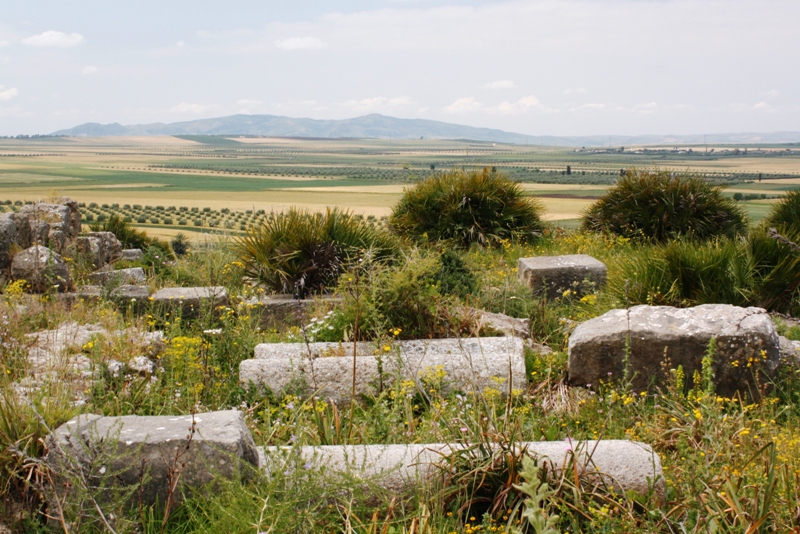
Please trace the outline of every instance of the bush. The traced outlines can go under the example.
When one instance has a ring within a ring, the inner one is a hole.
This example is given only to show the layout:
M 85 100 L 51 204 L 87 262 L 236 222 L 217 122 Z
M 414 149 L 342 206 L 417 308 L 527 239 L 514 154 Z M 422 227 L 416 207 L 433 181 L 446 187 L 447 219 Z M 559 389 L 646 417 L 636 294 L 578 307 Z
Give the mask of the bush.
M 747 230 L 745 212 L 732 200 L 724 197 L 720 188 L 709 185 L 701 177 L 687 174 L 678 177 L 667 171 L 651 172 L 629 171 L 626 175 L 600 199 L 587 209 L 583 219 L 583 228 L 590 231 L 607 232 L 632 238 L 645 238 L 660 242 L 682 236 L 702 240 L 720 236 L 732 237 Z
M 373 258 L 378 260 L 390 257 L 398 251 L 398 242 L 386 231 L 374 228 L 364 222 L 357 220 L 353 214 L 336 208 L 328 209 L 326 213 L 316 213 L 292 208 L 287 212 L 281 213 L 246 232 L 246 236 L 235 238 L 234 246 L 245 267 L 246 275 L 275 290 L 293 293 L 299 285 L 308 291 L 316 292 L 335 285 L 338 277 L 345 265 L 360 256 Z
M 171 247 L 174 253 L 178 257 L 182 257 L 188 252 L 189 248 L 189 240 L 187 236 L 182 233 L 177 233 L 170 242 Z
M 764 228 L 752 229 L 745 239 L 736 241 L 725 239 L 705 243 L 677 240 L 651 248 L 644 248 L 621 257 L 617 265 L 621 274 L 609 282 L 609 287 L 618 299 L 626 304 L 647 304 L 681 306 L 716 303 L 722 303 L 743 306 L 753 305 L 776 311 L 797 314 L 800 310 L 800 253 L 787 244 L 771 237 Z M 796 240 L 800 234 L 790 234 Z
M 800 233 L 800 189 L 795 189 L 787 193 L 781 200 L 773 206 L 763 225 L 767 227 L 776 227 L 782 230 L 787 229 L 793 233 Z
M 328 328 L 321 328 L 316 334 L 316 341 L 339 341 L 346 339 L 372 340 L 385 338 L 412 339 L 422 339 L 452 337 L 465 333 L 469 323 L 461 317 L 459 302 L 455 297 L 441 294 L 438 282 L 441 275 L 441 264 L 435 254 L 424 255 L 417 251 L 406 257 L 399 267 L 388 267 L 384 265 L 359 264 L 342 276 L 337 291 L 345 299 L 341 310 L 332 314 L 326 321 Z
M 476 277 L 468 267 L 465 262 L 457 252 L 447 249 L 440 255 L 439 262 L 441 266 L 438 275 L 440 293 L 447 295 L 453 295 L 463 299 L 470 295 L 474 294 L 478 291 L 479 285 Z
M 473 243 L 484 245 L 496 245 L 505 240 L 530 241 L 539 234 L 543 227 L 540 215 L 542 207 L 535 199 L 525 196 L 520 186 L 503 175 L 487 169 L 477 172 L 468 172 L 456 170 L 434 175 L 406 191 L 391 215 L 390 224 L 400 235 L 431 241 L 448 240 L 465 247 Z

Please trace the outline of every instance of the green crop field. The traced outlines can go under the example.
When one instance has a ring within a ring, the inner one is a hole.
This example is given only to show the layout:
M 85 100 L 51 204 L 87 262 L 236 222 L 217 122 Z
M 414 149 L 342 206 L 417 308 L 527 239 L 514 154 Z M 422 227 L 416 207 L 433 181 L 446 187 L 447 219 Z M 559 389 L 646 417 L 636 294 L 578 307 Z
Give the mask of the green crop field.
M 763 194 L 773 198 L 797 187 L 800 180 L 800 150 L 783 147 L 687 147 L 580 149 L 509 145 L 470 141 L 426 140 L 237 138 L 203 136 L 139 138 L 49 138 L 0 140 L 0 200 L 25 202 L 56 195 L 67 195 L 84 204 L 85 215 L 95 219 L 107 217 L 117 209 L 104 206 L 141 205 L 141 211 L 119 209 L 119 214 L 138 226 L 161 229 L 240 231 L 255 221 L 246 212 L 278 212 L 295 205 L 318 211 L 328 206 L 344 207 L 366 216 L 387 216 L 405 187 L 437 171 L 454 168 L 494 167 L 520 182 L 529 194 L 538 196 L 545 206 L 546 218 L 574 225 L 581 212 L 628 168 L 698 172 L 711 182 L 728 187 L 728 193 Z M 769 199 L 758 199 L 745 202 L 752 219 L 759 220 L 768 209 Z M 192 217 L 192 208 L 209 216 Z

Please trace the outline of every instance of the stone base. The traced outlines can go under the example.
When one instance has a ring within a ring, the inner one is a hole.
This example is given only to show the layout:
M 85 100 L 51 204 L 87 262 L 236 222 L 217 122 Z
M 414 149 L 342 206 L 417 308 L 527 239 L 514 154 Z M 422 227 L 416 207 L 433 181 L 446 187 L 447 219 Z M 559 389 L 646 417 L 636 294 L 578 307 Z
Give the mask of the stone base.
M 582 254 L 575 255 L 545 256 L 518 259 L 518 279 L 532 288 L 535 293 L 544 294 L 550 299 L 561 297 L 568 290 L 578 295 L 598 289 L 605 285 L 607 273 L 607 268 L 602 262 L 588 255 Z
M 259 466 L 267 472 L 293 465 L 329 473 L 342 473 L 364 479 L 371 479 L 392 492 L 405 493 L 423 483 L 429 483 L 438 472 L 447 473 L 447 457 L 465 449 L 467 444 L 414 444 L 410 445 L 362 445 L 287 447 L 259 447 Z M 625 440 L 528 442 L 515 444 L 514 451 L 526 453 L 549 465 L 557 473 L 572 461 L 580 474 L 588 478 L 595 484 L 608 486 L 619 492 L 633 492 L 641 496 L 647 496 L 652 492 L 660 503 L 664 501 L 665 483 L 659 456 L 647 445 Z M 296 461 L 285 461 L 294 455 Z
M 356 395 L 374 396 L 391 387 L 398 380 L 411 380 L 423 391 L 435 387 L 448 391 L 483 391 L 489 388 L 505 395 L 514 390 L 524 391 L 527 386 L 522 339 L 514 337 L 401 341 L 377 346 L 371 343 L 358 343 L 356 363 Z M 255 359 L 242 361 L 240 365 L 240 382 L 245 385 L 252 384 L 279 394 L 290 391 L 308 395 L 315 395 L 334 402 L 346 402 L 351 399 L 353 375 L 353 343 L 280 343 L 256 345 Z

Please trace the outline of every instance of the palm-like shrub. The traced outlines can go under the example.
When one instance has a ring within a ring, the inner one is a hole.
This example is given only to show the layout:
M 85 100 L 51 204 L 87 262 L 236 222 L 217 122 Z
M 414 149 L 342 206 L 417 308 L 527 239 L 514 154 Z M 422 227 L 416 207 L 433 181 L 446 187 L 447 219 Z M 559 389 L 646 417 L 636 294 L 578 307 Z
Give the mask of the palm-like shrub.
M 764 222 L 765 227 L 775 227 L 783 229 L 788 229 L 794 233 L 800 233 L 800 189 L 795 189 L 787 193 L 782 200 L 775 204 Z
M 529 241 L 542 230 L 541 206 L 535 199 L 525 196 L 519 184 L 496 172 L 485 169 L 481 171 L 468 172 L 456 170 L 434 175 L 406 191 L 390 217 L 390 225 L 401 235 L 431 241 L 447 240 L 466 247 L 473 243 L 484 245 L 495 245 L 504 240 Z
M 335 286 L 339 275 L 346 266 L 360 255 L 369 255 L 378 260 L 390 258 L 400 249 L 396 239 L 387 231 L 372 225 L 349 212 L 330 208 L 324 213 L 316 213 L 292 208 L 288 211 L 266 218 L 262 224 L 249 230 L 245 236 L 235 239 L 233 246 L 245 267 L 244 271 L 246 275 L 272 289 L 284 292 L 316 292 Z
M 613 269 L 620 273 L 609 280 L 609 289 L 624 305 L 643 304 L 689 306 L 701 304 L 722 303 L 743 306 L 753 305 L 776 311 L 794 314 L 800 313 L 800 253 L 789 244 L 771 237 L 763 227 L 752 229 L 746 237 L 738 240 L 720 239 L 702 243 L 681 239 L 632 252 L 617 259 Z M 788 234 L 790 240 L 800 238 L 800 233 Z
M 709 185 L 701 177 L 687 174 L 678 177 L 667 171 L 651 172 L 629 171 L 621 180 L 585 212 L 582 225 L 585 230 L 607 232 L 627 237 L 651 239 L 658 242 L 663 242 L 676 237 L 685 236 L 699 240 L 722 236 L 732 237 L 747 230 L 745 212 L 732 200 L 724 197 L 720 188 Z

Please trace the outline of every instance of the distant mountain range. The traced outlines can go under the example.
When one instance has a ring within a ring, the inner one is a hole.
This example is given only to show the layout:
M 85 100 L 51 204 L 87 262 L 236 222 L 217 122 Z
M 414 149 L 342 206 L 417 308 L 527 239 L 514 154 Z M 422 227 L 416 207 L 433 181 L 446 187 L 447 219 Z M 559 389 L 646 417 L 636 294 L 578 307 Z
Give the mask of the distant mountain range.
M 344 120 L 322 120 L 269 115 L 248 115 L 239 114 L 224 117 L 171 123 L 158 123 L 134 125 L 87 123 L 68 129 L 56 131 L 51 135 L 84 136 L 94 137 L 109 136 L 123 136 L 186 135 L 296 137 L 313 138 L 458 139 L 502 143 L 572 147 L 595 147 L 610 146 L 700 144 L 767 144 L 800 143 L 800 132 L 746 133 L 695 135 L 590 136 L 561 137 L 557 136 L 532 136 L 495 129 L 473 127 L 437 121 L 418 119 L 403 119 L 374 114 Z

